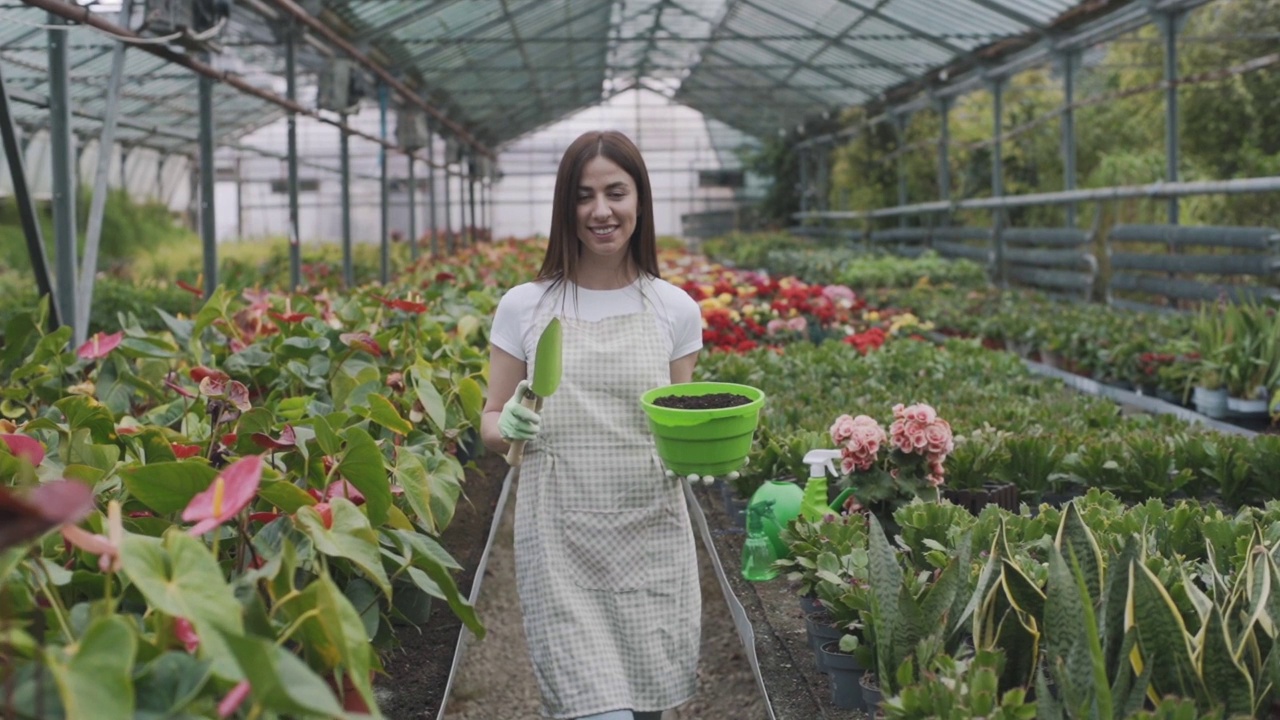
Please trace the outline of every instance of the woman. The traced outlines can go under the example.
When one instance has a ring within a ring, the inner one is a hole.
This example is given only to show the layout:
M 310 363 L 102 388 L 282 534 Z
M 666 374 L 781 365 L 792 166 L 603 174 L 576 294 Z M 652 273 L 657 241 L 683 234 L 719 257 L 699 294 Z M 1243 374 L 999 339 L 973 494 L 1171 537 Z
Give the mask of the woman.
M 682 704 L 693 696 L 700 638 L 700 593 L 692 530 L 679 481 L 664 475 L 638 397 L 649 388 L 690 381 L 701 344 L 701 310 L 688 294 L 659 278 L 650 181 L 640 152 L 626 136 L 612 132 L 586 132 L 568 147 L 557 171 L 549 246 L 536 280 L 508 290 L 497 307 L 492 328 L 489 391 L 481 428 L 486 447 L 504 454 L 510 440 L 529 439 L 521 469 L 516 511 L 515 558 L 526 634 L 546 713 L 551 717 L 602 720 L 656 720 L 664 709 Z M 562 383 L 537 414 L 518 404 L 519 393 L 527 385 L 538 337 L 552 317 L 562 318 Z

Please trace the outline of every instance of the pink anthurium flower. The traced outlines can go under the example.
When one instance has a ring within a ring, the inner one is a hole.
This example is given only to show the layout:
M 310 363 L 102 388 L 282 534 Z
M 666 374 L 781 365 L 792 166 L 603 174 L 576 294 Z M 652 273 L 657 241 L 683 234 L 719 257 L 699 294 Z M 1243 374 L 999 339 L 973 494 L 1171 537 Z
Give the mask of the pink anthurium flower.
M 187 531 L 194 536 L 202 535 L 231 519 L 248 505 L 256 495 L 263 471 L 263 458 L 258 455 L 251 455 L 238 460 L 225 468 L 208 488 L 195 496 L 183 511 L 182 516 L 183 521 L 197 523 Z
M 254 433 L 250 436 L 253 442 L 259 446 L 269 450 L 285 450 L 297 447 L 296 434 L 291 425 L 286 424 L 283 428 L 278 438 L 273 438 L 269 435 L 265 433 Z
M 94 506 L 92 489 L 83 483 L 67 480 L 39 484 L 25 497 L 16 495 L 8 488 L 0 486 L 0 550 L 39 536 L 45 532 L 60 525 L 77 522 L 91 512 Z
M 326 499 L 331 499 L 335 497 L 341 497 L 348 500 L 357 506 L 366 503 L 366 497 L 353 485 L 345 479 L 340 479 L 330 484 L 326 489 L 325 494 Z
M 237 684 L 232 689 L 217 706 L 218 717 L 221 719 L 227 718 L 234 714 L 247 697 L 251 688 L 249 681 L 245 680 Z
M 17 434 L 0 434 L 0 438 L 8 447 L 10 452 L 17 457 L 24 458 L 34 466 L 37 466 L 44 460 L 45 452 L 39 441 L 29 436 Z
M 352 333 L 344 333 L 339 336 L 341 341 L 350 347 L 363 350 L 376 357 L 381 357 L 382 353 L 382 349 L 375 339 L 368 332 L 356 332 Z
M 248 412 L 252 407 L 249 398 L 249 393 L 248 388 L 242 383 L 234 380 L 227 384 L 226 389 L 227 399 L 238 409 L 242 412 Z
M 111 334 L 107 334 L 100 332 L 91 337 L 77 349 L 77 356 L 83 360 L 96 360 L 105 357 L 120 344 L 123 338 L 123 331 Z
M 107 536 L 92 533 L 74 524 L 66 524 L 60 529 L 64 539 L 72 545 L 82 550 L 99 556 L 99 568 L 101 572 L 118 572 L 122 566 L 120 551 L 124 538 L 121 507 L 119 501 L 113 500 L 108 503 Z
M 198 650 L 200 643 L 199 638 L 192 623 L 185 618 L 175 618 L 174 627 L 174 634 L 177 639 L 182 642 L 187 652 L 193 654 Z

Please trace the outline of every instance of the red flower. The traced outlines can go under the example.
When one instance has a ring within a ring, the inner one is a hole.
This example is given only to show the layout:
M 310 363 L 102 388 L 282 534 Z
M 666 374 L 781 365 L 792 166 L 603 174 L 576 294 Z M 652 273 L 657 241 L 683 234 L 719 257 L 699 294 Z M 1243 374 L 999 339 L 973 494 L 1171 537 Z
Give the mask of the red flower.
M 193 444 L 189 444 L 171 443 L 171 448 L 176 458 L 180 460 L 196 456 L 201 452 L 201 447 Z
M 208 488 L 195 496 L 183 511 L 182 520 L 197 523 L 187 531 L 192 535 L 198 536 L 221 525 L 244 509 L 256 496 L 260 482 L 264 464 L 261 456 L 251 455 L 236 461 L 223 470 Z
M 193 654 L 198 650 L 200 643 L 199 638 L 191 622 L 185 618 L 175 618 L 174 625 L 174 635 L 184 646 L 187 652 Z
M 123 338 L 123 331 L 108 335 L 101 332 L 95 334 L 77 349 L 77 356 L 83 360 L 97 360 L 105 357 L 120 344 Z
M 423 302 L 412 301 L 405 299 L 389 299 L 385 297 L 374 295 L 373 297 L 386 307 L 417 314 L 424 313 L 427 309 L 427 304 Z
M 10 452 L 16 457 L 24 458 L 34 466 L 40 465 L 45 456 L 45 452 L 39 441 L 26 435 L 14 434 L 0 434 L 0 440 L 6 444 Z
M 274 438 L 264 433 L 252 433 L 251 440 L 259 446 L 269 450 L 279 450 L 292 449 L 297 446 L 296 439 L 296 434 L 291 425 L 286 424 L 283 428 L 278 438 Z
M 375 339 L 368 332 L 355 332 L 353 333 L 342 333 L 339 337 L 342 342 L 352 348 L 363 350 L 376 357 L 382 357 L 382 349 Z
M 218 382 L 224 383 L 230 380 L 228 375 L 222 371 L 201 366 L 193 367 L 189 372 L 189 376 L 195 383 L 202 383 L 207 378 L 212 378 Z
M 344 479 L 340 479 L 330 484 L 326 489 L 325 494 L 325 499 L 331 499 L 335 497 L 342 497 L 357 505 L 363 505 L 366 500 L 362 493 L 353 485 L 348 481 Z
M 293 312 L 280 313 L 275 311 L 269 311 L 267 314 L 278 322 L 289 324 L 297 323 L 311 316 L 309 313 Z
M 195 295 L 198 297 L 203 297 L 203 290 L 179 279 L 175 284 L 182 289 Z

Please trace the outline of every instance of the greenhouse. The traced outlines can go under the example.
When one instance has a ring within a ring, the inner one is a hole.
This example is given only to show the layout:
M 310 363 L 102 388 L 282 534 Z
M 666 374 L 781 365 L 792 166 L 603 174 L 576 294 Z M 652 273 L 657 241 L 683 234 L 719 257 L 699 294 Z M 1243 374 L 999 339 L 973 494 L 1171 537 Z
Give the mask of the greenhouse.
M 458 720 L 751 720 L 993 718 L 1220 720 L 1277 716 L 1280 698 L 1280 122 L 1280 5 L 1270 0 L 0 0 L 0 449 L 0 720 L 363 718 Z

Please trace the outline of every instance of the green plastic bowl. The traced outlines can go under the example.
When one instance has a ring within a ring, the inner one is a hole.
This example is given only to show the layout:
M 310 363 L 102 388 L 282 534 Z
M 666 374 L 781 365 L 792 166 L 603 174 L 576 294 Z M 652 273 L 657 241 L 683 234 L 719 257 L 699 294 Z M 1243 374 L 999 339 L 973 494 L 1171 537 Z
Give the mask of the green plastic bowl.
M 750 451 L 753 436 L 765 398 L 761 390 L 747 385 L 718 382 L 696 382 L 664 386 L 647 391 L 640 399 L 654 436 L 659 455 L 667 469 L 677 474 L 686 476 L 691 474 L 721 476 L 740 468 Z M 750 398 L 751 402 L 736 407 L 701 410 L 691 410 L 662 407 L 652 404 L 655 399 L 668 396 L 699 396 L 717 393 L 734 393 Z

